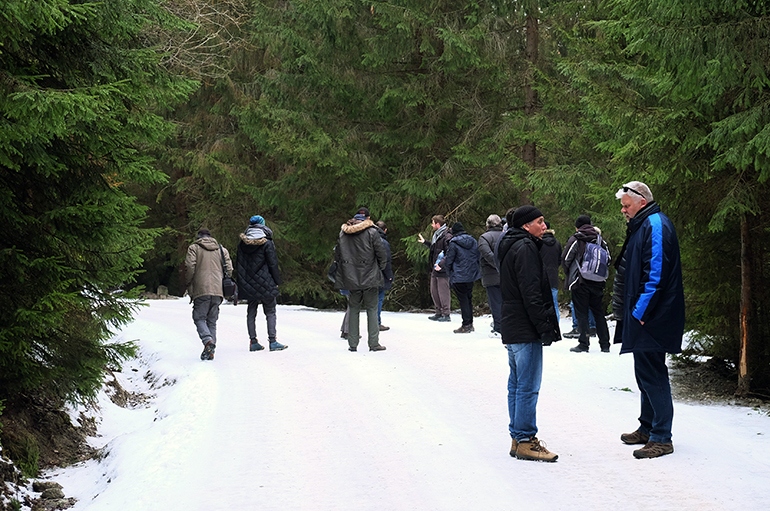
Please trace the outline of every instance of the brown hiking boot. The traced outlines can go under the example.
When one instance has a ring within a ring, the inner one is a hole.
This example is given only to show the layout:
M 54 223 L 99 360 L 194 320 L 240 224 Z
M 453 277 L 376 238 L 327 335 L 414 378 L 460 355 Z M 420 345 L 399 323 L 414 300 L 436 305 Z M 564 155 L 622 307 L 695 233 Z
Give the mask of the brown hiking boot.
M 621 441 L 625 443 L 630 445 L 637 444 L 645 444 L 649 442 L 649 435 L 637 430 L 631 433 L 625 433 L 620 436 Z
M 674 449 L 672 443 L 647 442 L 644 447 L 633 452 L 634 457 L 638 459 L 654 458 L 673 453 Z
M 516 453 L 517 447 L 518 444 L 516 439 L 512 439 L 512 443 L 510 452 L 510 456 L 512 457 L 516 457 Z
M 524 441 L 518 442 L 516 453 L 516 458 L 523 460 L 554 462 L 558 459 L 558 455 L 550 452 L 546 448 L 537 438 L 533 437 L 530 441 Z
M 453 330 L 454 333 L 467 333 L 474 332 L 475 330 L 472 324 L 467 324 L 469 325 L 463 325 L 457 329 Z

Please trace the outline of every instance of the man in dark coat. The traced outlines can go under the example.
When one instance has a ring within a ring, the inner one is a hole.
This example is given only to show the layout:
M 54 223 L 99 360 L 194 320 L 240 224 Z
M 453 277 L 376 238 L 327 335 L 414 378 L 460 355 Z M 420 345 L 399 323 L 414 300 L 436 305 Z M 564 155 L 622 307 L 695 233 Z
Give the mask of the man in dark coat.
M 599 236 L 588 215 L 580 215 L 575 222 L 576 233 L 569 238 L 564 250 L 562 265 L 567 276 L 565 287 L 571 291 L 574 308 L 574 313 L 577 319 L 579 336 L 578 345 L 570 349 L 571 352 L 588 352 L 590 340 L 589 311 L 593 313 L 601 351 L 606 353 L 610 352 L 610 339 L 602 302 L 605 288 L 605 281 L 588 281 L 582 277 L 579 269 L 583 261 L 587 243 L 596 243 Z M 605 241 L 601 238 L 601 246 L 609 253 L 608 247 Z
M 619 258 L 625 262 L 621 353 L 633 353 L 635 374 L 641 397 L 640 426 L 635 432 L 621 435 L 621 440 L 627 444 L 645 444 L 633 453 L 636 458 L 652 458 L 673 453 L 672 435 L 673 405 L 665 353 L 680 353 L 685 320 L 685 307 L 680 255 L 677 235 L 672 222 L 661 211 L 648 186 L 636 180 L 623 186 L 616 194 L 622 205 L 621 211 L 628 222 L 626 238 Z
M 433 215 L 432 220 L 433 235 L 430 241 L 425 240 L 422 234 L 418 234 L 418 241 L 429 247 L 429 262 L 431 270 L 430 281 L 430 289 L 436 313 L 428 319 L 443 322 L 450 322 L 451 296 L 449 278 L 445 268 L 435 266 L 439 256 L 445 257 L 448 243 L 451 238 L 451 232 L 442 215 Z
M 500 329 L 500 321 L 502 298 L 499 272 L 494 250 L 503 232 L 502 221 L 498 215 L 492 214 L 486 219 L 486 232 L 481 235 L 478 242 L 478 246 L 481 257 L 480 261 L 481 265 L 481 276 L 482 284 L 486 291 L 489 304 L 493 320 L 493 327 L 489 337 L 497 338 L 501 338 Z
M 259 215 L 251 216 L 249 227 L 240 236 L 240 240 L 237 250 L 238 298 L 247 302 L 247 325 L 250 341 L 250 351 L 258 351 L 265 348 L 258 342 L 255 324 L 258 306 L 261 302 L 266 319 L 270 352 L 286 349 L 286 345 L 279 343 L 276 336 L 276 315 L 277 297 L 279 293 L 278 286 L 281 282 L 277 257 L 274 244 L 272 240 L 272 231 L 265 225 L 264 218 Z
M 383 351 L 385 347 L 379 344 L 378 298 L 379 288 L 384 286 L 383 271 L 387 264 L 387 254 L 378 230 L 370 219 L 368 208 L 359 208 L 358 213 L 351 219 L 342 225 L 335 251 L 335 257 L 338 267 L 335 283 L 337 289 L 348 291 L 349 317 L 349 325 L 348 342 L 350 351 L 357 351 L 359 340 L 359 332 L 360 312 L 362 308 L 366 310 L 367 316 L 368 342 L 370 351 Z
M 510 455 L 524 460 L 555 461 L 559 456 L 551 452 L 537 439 L 536 410 L 542 375 L 542 348 L 561 338 L 550 289 L 540 253 L 542 235 L 546 228 L 543 214 L 533 206 L 520 206 L 514 213 L 510 227 L 500 240 L 497 256 L 500 265 L 501 287 L 503 299 L 501 325 L 502 341 L 508 351 L 510 372 L 508 383 L 509 432 L 512 439 Z
M 446 252 L 446 256 L 439 265 L 447 270 L 451 286 L 454 290 L 461 308 L 462 324 L 454 333 L 469 333 L 474 331 L 472 298 L 474 284 L 481 276 L 479 264 L 480 254 L 476 240 L 465 231 L 463 226 L 459 221 L 452 225 L 452 237 L 449 242 Z
M 542 238 L 543 244 L 540 251 L 544 266 L 548 277 L 549 285 L 551 288 L 557 320 L 559 320 L 560 316 L 557 296 L 558 292 L 559 277 L 558 272 L 561 260 L 562 252 L 562 248 L 561 244 L 555 236 L 555 231 L 551 229 L 550 224 L 546 221 L 546 230 Z

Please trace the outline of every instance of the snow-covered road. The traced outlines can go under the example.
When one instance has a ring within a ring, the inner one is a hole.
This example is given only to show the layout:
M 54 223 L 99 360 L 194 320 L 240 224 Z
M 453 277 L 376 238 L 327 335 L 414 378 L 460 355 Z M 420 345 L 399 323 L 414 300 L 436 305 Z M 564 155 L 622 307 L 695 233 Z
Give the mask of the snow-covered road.
M 675 454 L 652 460 L 636 460 L 618 435 L 636 429 L 639 401 L 630 356 L 600 353 L 596 345 L 587 355 L 568 352 L 574 341 L 564 340 L 546 348 L 543 383 L 538 410 L 539 436 L 560 459 L 553 464 L 511 459 L 506 399 L 507 353 L 499 340 L 487 337 L 489 318 L 476 318 L 474 334 L 452 334 L 459 322 L 433 323 L 423 314 L 383 313 L 383 322 L 392 328 L 380 336 L 386 352 L 369 353 L 363 343 L 355 354 L 338 335 L 343 313 L 282 306 L 278 309 L 278 338 L 290 348 L 281 352 L 248 352 L 244 306 L 222 306 L 215 360 L 203 363 L 187 300 L 152 301 L 117 338 L 138 341 L 142 356 L 126 364 L 117 377 L 127 390 L 153 394 L 147 408 L 121 409 L 102 396 L 100 436 L 92 441 L 109 453 L 102 459 L 46 474 L 62 484 L 66 495 L 80 499 L 74 510 L 509 510 L 766 510 L 770 484 L 770 418 L 758 411 L 740 407 L 675 404 L 674 435 Z M 262 341 L 266 333 L 261 310 L 256 322 Z M 562 318 L 562 331 L 569 331 L 568 320 Z

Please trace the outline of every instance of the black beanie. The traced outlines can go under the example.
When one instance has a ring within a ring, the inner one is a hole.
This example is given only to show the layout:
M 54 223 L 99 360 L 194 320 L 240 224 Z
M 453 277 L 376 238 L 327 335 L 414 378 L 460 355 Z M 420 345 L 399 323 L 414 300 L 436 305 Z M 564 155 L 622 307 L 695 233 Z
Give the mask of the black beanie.
M 525 224 L 537 219 L 543 215 L 537 207 L 529 205 L 518 207 L 513 214 L 512 221 L 512 226 L 515 228 L 521 228 Z
M 211 232 L 207 229 L 203 228 L 198 231 L 197 236 L 198 238 L 211 237 Z
M 575 227 L 579 229 L 582 226 L 587 224 L 591 225 L 591 220 L 590 216 L 586 215 L 581 215 L 576 219 L 575 223 Z
M 452 234 L 457 234 L 457 233 L 465 231 L 464 226 L 459 222 L 455 222 L 457 223 L 454 223 L 451 229 Z

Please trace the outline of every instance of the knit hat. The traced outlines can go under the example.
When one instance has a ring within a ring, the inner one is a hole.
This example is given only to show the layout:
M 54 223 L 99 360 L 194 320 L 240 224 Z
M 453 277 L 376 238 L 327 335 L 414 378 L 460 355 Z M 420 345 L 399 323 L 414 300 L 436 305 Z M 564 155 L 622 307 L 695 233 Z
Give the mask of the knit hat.
M 265 224 L 265 221 L 263 217 L 259 215 L 255 215 L 250 218 L 250 224 L 263 225 Z
M 197 236 L 198 238 L 211 237 L 211 232 L 207 229 L 203 228 L 198 231 Z
M 518 207 L 513 214 L 512 221 L 512 227 L 517 228 L 521 228 L 525 224 L 537 219 L 543 215 L 537 207 L 529 205 Z
M 452 234 L 457 234 L 465 231 L 464 227 L 461 222 L 458 222 L 454 223 L 451 229 Z
M 590 216 L 586 215 L 581 215 L 576 219 L 575 223 L 575 227 L 579 229 L 582 226 L 587 224 L 589 225 L 591 224 L 591 220 Z

